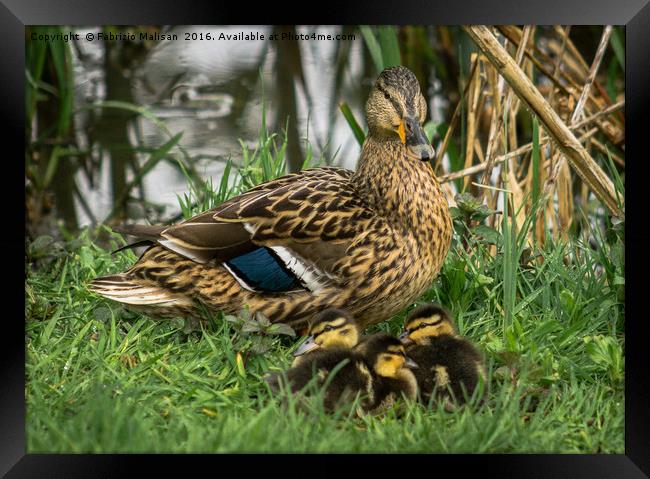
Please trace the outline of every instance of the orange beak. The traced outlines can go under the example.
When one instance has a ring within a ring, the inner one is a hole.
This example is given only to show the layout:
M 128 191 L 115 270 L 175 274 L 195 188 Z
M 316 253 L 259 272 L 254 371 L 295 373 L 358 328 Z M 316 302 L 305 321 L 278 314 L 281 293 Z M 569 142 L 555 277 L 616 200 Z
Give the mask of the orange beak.
M 399 126 L 397 130 L 399 136 L 403 144 L 406 144 L 406 139 L 405 126 L 404 121 L 401 121 Z

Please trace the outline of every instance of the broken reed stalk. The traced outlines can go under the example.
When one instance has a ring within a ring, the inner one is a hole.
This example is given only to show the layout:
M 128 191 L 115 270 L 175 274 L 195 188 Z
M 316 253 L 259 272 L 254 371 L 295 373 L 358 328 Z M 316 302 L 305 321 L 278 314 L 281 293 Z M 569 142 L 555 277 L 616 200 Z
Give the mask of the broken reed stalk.
M 516 93 L 537 116 L 548 132 L 569 159 L 572 167 L 582 179 L 592 190 L 608 210 L 617 216 L 623 218 L 624 216 L 618 205 L 613 184 L 571 131 L 545 99 L 530 80 L 518 66 L 513 58 L 507 53 L 487 27 L 483 26 L 468 26 L 464 28 L 470 36 Z

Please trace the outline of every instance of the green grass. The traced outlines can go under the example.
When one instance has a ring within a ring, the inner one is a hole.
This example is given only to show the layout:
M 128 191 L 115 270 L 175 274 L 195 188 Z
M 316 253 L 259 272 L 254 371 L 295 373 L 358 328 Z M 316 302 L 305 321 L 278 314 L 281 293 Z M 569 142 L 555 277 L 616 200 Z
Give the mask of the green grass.
M 453 311 L 461 333 L 474 341 L 486 354 L 489 370 L 488 399 L 482 407 L 474 405 L 452 413 L 411 403 L 383 415 L 363 417 L 324 413 L 322 407 L 296 408 L 293 401 L 271 395 L 262 379 L 266 372 L 287 369 L 296 340 L 287 336 L 270 336 L 270 348 L 263 356 L 254 354 L 255 335 L 241 336 L 238 327 L 214 314 L 199 332 L 185 333 L 182 321 L 156 321 L 90 294 L 85 285 L 94 277 L 124 270 L 137 259 L 131 250 L 113 255 L 109 252 L 124 244 L 120 236 L 101 230 L 87 231 L 60 243 L 43 237 L 27 247 L 26 311 L 27 365 L 27 448 L 29 452 L 499 452 L 624 453 L 624 352 L 624 270 L 620 224 L 597 236 L 598 246 L 595 251 L 575 240 L 567 244 L 548 242 L 541 253 L 544 262 L 528 261 L 522 231 L 516 232 L 510 222 L 499 232 L 483 225 L 463 229 L 462 221 L 456 223 L 458 233 L 440 275 L 420 301 L 438 301 Z M 244 168 L 227 170 L 235 177 L 231 187 L 226 180 L 211 194 L 207 191 L 180 199 L 186 217 L 283 170 L 284 142 L 262 130 L 259 149 L 248 154 Z M 399 333 L 405 312 L 369 330 Z M 495 258 L 487 253 L 490 241 L 498 245 Z M 507 322 L 502 311 L 509 304 Z

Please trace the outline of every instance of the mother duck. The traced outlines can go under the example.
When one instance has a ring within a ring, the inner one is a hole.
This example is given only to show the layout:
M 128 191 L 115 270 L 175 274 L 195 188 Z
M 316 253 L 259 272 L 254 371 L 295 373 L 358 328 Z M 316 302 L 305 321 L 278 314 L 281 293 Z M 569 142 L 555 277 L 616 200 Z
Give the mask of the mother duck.
M 201 304 L 213 310 L 235 313 L 246 306 L 264 314 L 274 322 L 283 322 L 302 328 L 314 315 L 327 308 L 345 308 L 353 314 L 361 328 L 389 318 L 411 304 L 429 287 L 439 271 L 450 246 L 452 225 L 447 202 L 430 164 L 434 152 L 421 127 L 427 115 L 427 106 L 415 75 L 406 67 L 390 67 L 380 74 L 370 93 L 365 109 L 369 133 L 363 145 L 356 172 L 334 167 L 308 169 L 264 183 L 205 212 L 174 226 L 130 225 L 117 230 L 150 242 L 150 246 L 130 269 L 123 273 L 94 279 L 89 287 L 102 296 L 158 317 L 197 316 Z

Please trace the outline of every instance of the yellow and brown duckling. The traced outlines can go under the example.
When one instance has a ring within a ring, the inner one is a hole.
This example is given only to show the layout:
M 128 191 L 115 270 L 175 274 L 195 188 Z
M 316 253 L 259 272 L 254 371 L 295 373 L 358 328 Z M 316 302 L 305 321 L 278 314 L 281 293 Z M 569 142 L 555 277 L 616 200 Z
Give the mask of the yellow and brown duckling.
M 361 353 L 355 350 L 359 338 L 358 329 L 352 317 L 346 311 L 335 309 L 328 309 L 316 316 L 309 329 L 310 337 L 293 353 L 296 358 L 292 366 L 285 374 L 291 392 L 295 393 L 304 389 L 316 375 L 315 388 L 320 389 L 326 381 L 329 383 L 324 394 L 324 406 L 326 410 L 333 410 L 345 403 L 352 402 L 358 394 L 363 397 L 362 404 L 369 404 L 373 397 L 373 376 L 367 366 Z M 273 392 L 280 391 L 283 378 L 282 374 L 274 374 L 265 379 Z M 333 378 L 328 376 L 335 370 Z
M 330 308 L 317 315 L 309 329 L 309 337 L 293 354 L 295 358 L 292 367 L 310 357 L 308 353 L 320 350 L 334 350 L 338 349 L 351 350 L 356 347 L 359 341 L 360 334 L 355 320 L 351 317 L 347 311 L 334 308 Z
M 304 327 L 308 319 L 328 308 L 346 307 L 363 328 L 389 318 L 404 309 L 426 290 L 438 273 L 450 246 L 452 227 L 448 204 L 430 163 L 434 152 L 421 127 L 427 116 L 427 105 L 415 75 L 405 67 L 390 67 L 380 74 L 370 93 L 365 110 L 369 130 L 355 171 L 332 167 L 309 169 L 266 182 L 221 204 L 215 208 L 173 226 L 138 225 L 124 226 L 115 231 L 135 236 L 150 246 L 128 271 L 95 279 L 90 286 L 94 292 L 155 316 L 196 316 L 199 305 L 232 314 L 248 306 L 252 313 L 261 312 L 273 322 L 285 322 L 296 328 Z
M 418 387 L 416 377 L 412 370 L 420 368 L 406 353 L 405 348 L 399 339 L 384 333 L 378 333 L 364 339 L 357 348 L 363 355 L 364 360 L 370 368 L 373 375 L 372 400 L 367 406 L 365 410 L 382 411 L 390 407 L 399 399 L 413 400 L 417 398 Z
M 407 354 L 420 366 L 414 370 L 422 400 L 427 405 L 432 397 L 436 400 L 443 400 L 447 409 L 453 408 L 453 404 L 461 404 L 465 402 L 466 397 L 471 397 L 481 380 L 486 377 L 483 357 L 471 342 L 459 336 L 449 313 L 438 304 L 427 304 L 417 308 L 409 314 L 405 321 L 405 332 L 399 337 L 405 345 Z

